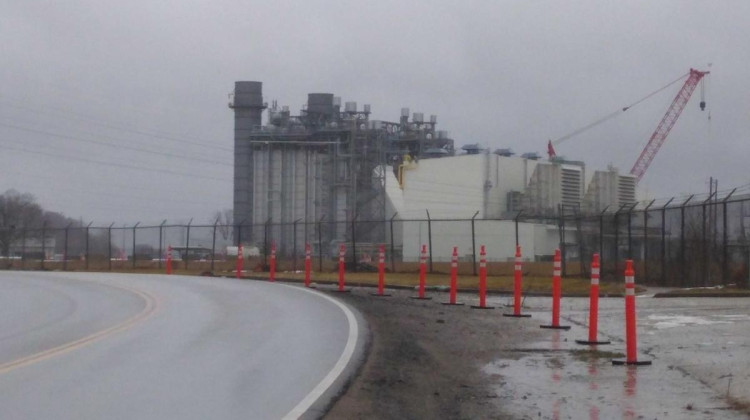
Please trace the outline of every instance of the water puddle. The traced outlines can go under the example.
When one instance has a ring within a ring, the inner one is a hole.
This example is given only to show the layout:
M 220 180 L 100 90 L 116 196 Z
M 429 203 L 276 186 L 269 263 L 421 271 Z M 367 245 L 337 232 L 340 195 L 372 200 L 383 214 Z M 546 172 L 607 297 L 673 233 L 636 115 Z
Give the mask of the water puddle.
M 611 358 L 622 358 L 622 354 L 618 353 L 622 346 L 599 346 L 595 349 L 577 345 L 562 332 L 553 331 L 548 341 L 533 344 L 528 348 L 514 349 L 514 359 L 499 359 L 483 367 L 483 372 L 497 380 L 496 392 L 499 406 L 514 418 L 527 419 L 587 419 L 594 420 L 615 418 L 634 419 L 740 419 L 745 417 L 727 409 L 727 404 L 715 395 L 710 389 L 680 372 L 655 361 L 653 366 L 612 366 Z

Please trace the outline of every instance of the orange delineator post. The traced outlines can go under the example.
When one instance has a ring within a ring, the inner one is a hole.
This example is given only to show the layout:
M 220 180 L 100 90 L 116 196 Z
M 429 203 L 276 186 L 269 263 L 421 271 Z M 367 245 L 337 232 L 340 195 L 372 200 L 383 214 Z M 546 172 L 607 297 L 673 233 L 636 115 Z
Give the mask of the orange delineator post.
M 425 296 L 426 278 L 426 270 L 427 250 L 427 246 L 423 244 L 421 250 L 420 258 L 419 277 L 418 296 L 410 297 L 413 299 L 417 299 L 428 300 L 432 298 Z
M 600 278 L 600 265 L 599 254 L 595 253 L 593 256 L 591 267 L 590 309 L 589 318 L 589 335 L 588 340 L 576 340 L 576 343 L 581 344 L 595 345 L 600 344 L 610 344 L 610 341 L 597 341 L 598 319 L 599 280 Z
M 238 247 L 238 252 L 236 266 L 236 275 L 237 279 L 240 279 L 243 266 L 243 246 L 240 244 Z
M 276 247 L 275 242 L 272 242 L 271 246 L 270 265 L 269 281 L 274 282 L 275 280 L 276 268 Z
M 391 295 L 384 293 L 385 275 L 385 245 L 381 244 L 379 247 L 378 262 L 378 284 L 377 293 L 373 293 L 370 295 L 384 297 Z
M 521 309 L 521 293 L 522 271 L 521 249 L 520 246 L 516 246 L 515 260 L 514 269 L 514 315 L 520 315 Z
M 171 276 L 172 272 L 172 250 L 171 246 L 168 246 L 166 260 L 166 274 Z
M 380 245 L 379 249 L 378 270 L 378 294 L 382 295 L 384 291 L 385 264 L 385 250 L 384 245 Z
M 311 247 L 307 242 L 305 245 L 305 272 L 304 283 L 305 287 L 310 287 L 311 273 Z
M 338 288 L 337 292 L 344 292 L 346 291 L 344 287 L 345 283 L 345 245 L 341 243 L 339 253 L 339 265 Z
M 626 327 L 626 360 L 612 360 L 613 365 L 650 365 L 652 361 L 641 360 L 637 360 L 636 339 L 636 323 L 635 300 L 635 292 L 633 260 L 626 260 L 625 277 L 625 293 Z
M 453 250 L 451 263 L 450 282 L 450 304 L 456 305 L 457 287 L 457 274 L 458 260 L 457 247 L 454 246 Z
M 464 305 L 456 302 L 457 294 L 457 279 L 458 257 L 457 247 L 454 245 L 451 259 L 450 280 L 450 289 L 449 302 L 444 302 L 443 305 Z
M 486 255 L 485 246 L 481 244 L 480 253 L 480 258 L 479 281 L 479 306 L 472 306 L 472 308 L 477 309 L 493 309 L 493 307 L 486 306 L 486 277 L 487 273 L 486 264 Z
M 561 289 L 561 254 L 559 249 L 556 249 L 553 262 L 553 296 L 552 319 L 552 325 L 542 325 L 541 328 L 556 329 L 563 329 L 567 330 L 571 328 L 570 326 L 560 326 L 560 311 Z
M 522 260 L 521 247 L 517 244 L 515 253 L 514 276 L 514 310 L 512 314 L 503 314 L 503 316 L 510 317 L 530 317 L 531 315 L 521 313 L 522 289 Z

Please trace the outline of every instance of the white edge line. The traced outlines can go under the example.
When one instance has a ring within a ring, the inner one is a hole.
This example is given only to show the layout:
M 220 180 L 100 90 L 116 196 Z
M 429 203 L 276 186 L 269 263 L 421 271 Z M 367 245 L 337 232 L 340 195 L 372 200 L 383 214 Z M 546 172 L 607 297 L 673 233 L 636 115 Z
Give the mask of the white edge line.
M 305 288 L 287 285 L 282 286 L 304 291 L 323 298 L 333 303 L 343 311 L 347 319 L 349 326 L 349 333 L 346 344 L 343 351 L 338 360 L 332 369 L 292 410 L 283 417 L 284 420 L 291 419 L 296 419 L 303 415 L 330 387 L 333 383 L 341 374 L 353 356 L 359 334 L 357 322 L 353 313 L 349 308 L 337 300 L 322 293 Z

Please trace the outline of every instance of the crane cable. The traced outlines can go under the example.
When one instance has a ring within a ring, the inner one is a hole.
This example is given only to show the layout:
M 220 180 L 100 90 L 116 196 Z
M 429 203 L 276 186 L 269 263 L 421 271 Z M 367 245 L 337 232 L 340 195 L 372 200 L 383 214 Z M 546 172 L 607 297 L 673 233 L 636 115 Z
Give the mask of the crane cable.
M 572 132 L 555 140 L 551 140 L 551 145 L 557 145 L 568 139 L 573 137 L 592 128 L 613 118 L 657 94 L 685 78 L 690 73 L 686 73 L 678 78 L 635 102 L 609 114 L 595 121 Z

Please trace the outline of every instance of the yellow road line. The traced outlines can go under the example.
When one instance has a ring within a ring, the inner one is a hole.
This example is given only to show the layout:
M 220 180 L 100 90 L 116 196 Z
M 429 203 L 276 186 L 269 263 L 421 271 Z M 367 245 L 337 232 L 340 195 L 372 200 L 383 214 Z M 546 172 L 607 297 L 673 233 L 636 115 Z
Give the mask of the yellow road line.
M 81 348 L 112 335 L 125 331 L 144 321 L 152 315 L 158 309 L 158 302 L 156 298 L 149 294 L 129 287 L 98 283 L 110 287 L 114 287 L 135 294 L 144 300 L 146 305 L 141 312 L 119 324 L 74 341 L 31 355 L 9 362 L 0 365 L 0 374 L 1 374 L 67 353 Z

